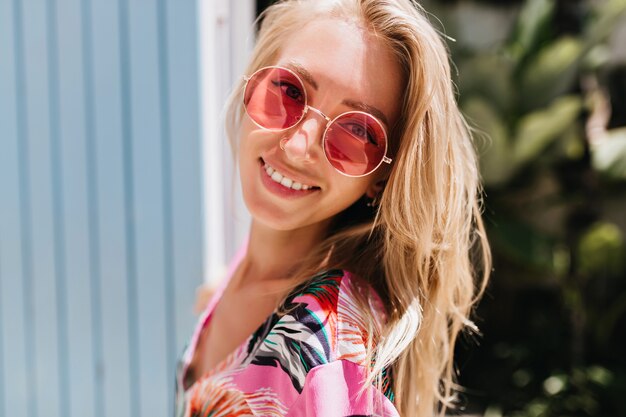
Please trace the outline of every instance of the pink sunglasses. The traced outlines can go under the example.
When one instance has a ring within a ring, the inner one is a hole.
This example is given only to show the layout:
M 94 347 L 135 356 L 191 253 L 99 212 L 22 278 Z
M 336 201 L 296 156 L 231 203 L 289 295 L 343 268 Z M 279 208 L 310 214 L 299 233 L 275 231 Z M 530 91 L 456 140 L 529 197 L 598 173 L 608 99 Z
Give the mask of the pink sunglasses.
M 282 131 L 292 128 L 305 118 L 310 109 L 324 118 L 327 122 L 322 141 L 325 156 L 329 163 L 340 173 L 352 177 L 360 177 L 372 173 L 383 163 L 391 163 L 392 159 L 386 156 L 388 147 L 387 134 L 383 124 L 375 117 L 365 112 L 351 111 L 343 113 L 331 119 L 319 110 L 308 105 L 306 91 L 304 84 L 299 76 L 289 69 L 277 66 L 268 66 L 258 70 L 249 77 L 244 77 L 245 82 L 243 106 L 251 120 L 261 128 L 273 131 Z

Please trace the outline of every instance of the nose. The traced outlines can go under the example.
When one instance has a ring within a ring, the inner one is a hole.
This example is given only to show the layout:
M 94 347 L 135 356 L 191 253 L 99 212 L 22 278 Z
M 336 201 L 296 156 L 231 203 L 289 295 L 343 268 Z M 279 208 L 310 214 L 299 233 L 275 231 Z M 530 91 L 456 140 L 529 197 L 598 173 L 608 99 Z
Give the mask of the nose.
M 296 162 L 314 162 L 318 151 L 314 148 L 318 147 L 321 140 L 321 136 L 325 127 L 324 121 L 314 116 L 313 112 L 309 112 L 305 118 L 294 130 L 291 134 L 281 139 L 280 146 L 285 152 L 288 158 Z

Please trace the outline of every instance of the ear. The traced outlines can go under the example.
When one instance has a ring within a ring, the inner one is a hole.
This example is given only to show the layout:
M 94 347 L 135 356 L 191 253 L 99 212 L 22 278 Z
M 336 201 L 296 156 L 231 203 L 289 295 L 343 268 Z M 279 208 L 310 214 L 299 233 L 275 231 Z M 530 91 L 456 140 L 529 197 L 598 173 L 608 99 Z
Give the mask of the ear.
M 386 184 L 386 180 L 382 179 L 374 182 L 369 185 L 365 193 L 368 198 L 373 199 L 381 193 L 384 188 Z

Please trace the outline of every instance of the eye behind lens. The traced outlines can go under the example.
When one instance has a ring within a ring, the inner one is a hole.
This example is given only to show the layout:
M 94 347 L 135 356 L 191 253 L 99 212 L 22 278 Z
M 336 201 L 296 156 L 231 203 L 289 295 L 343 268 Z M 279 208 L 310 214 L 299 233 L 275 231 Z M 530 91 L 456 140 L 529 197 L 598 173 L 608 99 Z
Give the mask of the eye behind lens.
M 306 105 L 306 95 L 303 85 L 295 75 L 285 68 L 277 67 L 266 67 L 255 72 L 248 81 L 244 97 L 244 105 L 248 114 L 256 124 L 263 128 L 271 130 L 283 130 L 292 127 L 300 121 L 303 116 Z

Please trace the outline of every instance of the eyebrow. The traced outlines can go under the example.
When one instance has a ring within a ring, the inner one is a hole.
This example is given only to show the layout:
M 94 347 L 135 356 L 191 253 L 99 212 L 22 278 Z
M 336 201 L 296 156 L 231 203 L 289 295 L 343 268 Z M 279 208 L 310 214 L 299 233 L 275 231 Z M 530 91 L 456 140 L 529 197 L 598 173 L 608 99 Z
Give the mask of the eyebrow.
M 309 71 L 300 64 L 294 61 L 289 61 L 286 66 L 295 71 L 308 83 L 317 91 L 318 89 L 318 85 Z
M 361 102 L 346 99 L 341 102 L 343 104 L 354 109 L 366 112 L 371 114 L 377 118 L 389 128 L 389 123 L 387 118 L 384 113 L 375 107 Z M 296 61 L 290 61 L 285 65 L 299 74 L 306 82 L 312 86 L 316 92 L 319 88 L 317 83 L 309 71 Z

